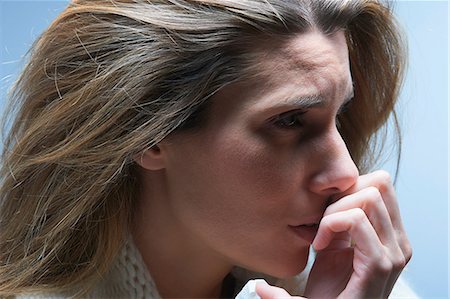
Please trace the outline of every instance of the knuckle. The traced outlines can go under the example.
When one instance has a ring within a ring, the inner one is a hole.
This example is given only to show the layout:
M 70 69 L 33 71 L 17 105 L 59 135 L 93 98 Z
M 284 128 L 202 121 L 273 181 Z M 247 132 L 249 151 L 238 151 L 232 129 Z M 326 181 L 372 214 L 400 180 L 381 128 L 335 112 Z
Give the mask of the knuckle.
M 399 270 L 403 269 L 406 265 L 406 260 L 404 256 L 402 255 L 398 255 L 392 262 L 392 263 L 393 270 Z
M 354 221 L 358 223 L 362 221 L 367 217 L 363 209 L 359 208 L 354 208 L 352 211 Z
M 405 261 L 405 265 L 411 260 L 413 253 L 413 251 L 412 246 L 407 237 L 405 233 L 403 232 L 402 234 L 401 232 L 397 238 L 399 246 L 401 249 Z
M 413 253 L 412 247 L 410 243 L 408 242 L 406 242 L 406 244 L 404 246 L 403 252 L 405 260 L 405 265 L 411 260 Z
M 371 186 L 366 188 L 366 192 L 368 199 L 372 201 L 374 203 L 379 201 L 382 200 L 382 196 L 380 191 L 377 187 Z
M 392 181 L 392 179 L 390 173 L 385 170 L 379 170 L 375 172 L 377 176 L 380 181 L 386 184 L 390 184 Z
M 394 268 L 394 265 L 392 261 L 386 257 L 382 258 L 380 258 L 378 263 L 376 264 L 375 269 L 377 272 L 383 275 L 385 275 L 392 272 Z
M 384 190 L 388 188 L 388 187 L 392 185 L 392 178 L 389 172 L 388 172 L 384 170 L 379 170 L 375 172 L 377 180 L 379 185 L 379 189 Z
M 381 194 L 379 190 L 375 187 L 369 187 L 367 191 L 367 197 L 366 204 L 370 207 L 374 207 L 379 204 L 383 202 L 383 199 Z

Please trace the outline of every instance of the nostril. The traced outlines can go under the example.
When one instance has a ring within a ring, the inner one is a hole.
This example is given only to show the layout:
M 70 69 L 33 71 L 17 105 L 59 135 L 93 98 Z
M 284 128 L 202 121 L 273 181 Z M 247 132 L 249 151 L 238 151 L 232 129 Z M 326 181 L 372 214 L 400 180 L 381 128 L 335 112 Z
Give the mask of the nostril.
M 327 202 L 327 206 L 332 204 L 336 202 L 342 198 L 342 192 L 337 188 L 335 187 L 331 189 L 335 189 L 332 195 L 328 197 Z
M 337 187 L 331 187 L 327 189 L 327 192 L 331 194 L 335 194 L 341 192 L 339 188 Z M 332 196 L 334 195 L 330 196 L 330 198 L 334 197 Z

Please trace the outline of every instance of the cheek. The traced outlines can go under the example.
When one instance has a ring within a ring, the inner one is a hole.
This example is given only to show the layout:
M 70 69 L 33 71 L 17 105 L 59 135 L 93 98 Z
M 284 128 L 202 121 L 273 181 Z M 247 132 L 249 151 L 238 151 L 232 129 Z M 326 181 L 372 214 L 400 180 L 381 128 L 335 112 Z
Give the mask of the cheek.
M 268 210 L 272 210 L 276 206 L 278 211 L 285 204 L 292 200 L 300 191 L 302 176 L 301 162 L 293 163 L 292 159 L 275 148 L 267 144 L 264 140 L 249 137 L 236 140 L 228 139 L 232 142 L 225 142 L 220 145 L 220 151 L 216 151 L 218 155 L 213 159 L 222 163 L 221 172 L 222 182 L 226 184 L 226 191 L 232 193 L 234 197 L 239 197 L 243 203 L 250 204 L 264 204 Z
M 272 219 L 284 213 L 289 203 L 298 193 L 300 184 L 298 173 L 294 171 L 290 160 L 277 153 L 264 142 L 239 135 L 213 140 L 199 151 L 197 147 L 192 150 L 187 149 L 177 162 L 169 181 L 174 184 L 169 188 L 177 201 L 176 206 L 179 212 L 193 219 L 201 219 L 207 222 L 221 219 L 220 223 L 226 223 L 228 218 L 243 225 L 254 224 L 269 215 Z
M 223 147 L 224 152 L 223 155 L 225 163 L 222 171 L 229 181 L 230 187 L 242 189 L 247 189 L 255 195 L 259 195 L 265 198 L 270 193 L 285 189 L 284 185 L 288 183 L 288 171 L 284 168 L 279 156 L 260 146 L 248 144 L 242 144 L 237 147 Z
M 205 234 L 212 244 L 231 258 L 237 264 L 258 271 L 283 276 L 286 272 L 290 275 L 296 274 L 303 269 L 306 262 L 307 246 L 299 247 L 292 245 L 290 235 L 286 235 L 287 220 L 292 216 L 292 212 L 299 195 L 300 178 L 292 179 L 293 175 L 289 165 L 281 155 L 277 155 L 265 146 L 257 143 L 242 142 L 235 146 L 230 143 L 221 145 L 221 151 L 216 151 L 215 161 L 220 161 L 220 180 L 211 183 L 216 186 L 215 191 L 222 190 L 215 195 L 214 202 L 209 208 L 208 216 L 215 215 L 207 220 L 215 224 L 208 227 L 203 226 Z
M 243 134 L 236 134 L 214 139 L 202 146 L 196 145 L 185 148 L 173 164 L 168 177 L 170 197 L 174 217 L 190 232 L 216 251 L 227 257 L 233 264 L 274 275 L 294 275 L 302 269 L 306 260 L 307 247 L 304 243 L 293 245 L 292 235 L 287 232 L 287 219 L 292 219 L 292 210 L 296 210 L 297 204 L 301 190 L 300 161 L 292 161 L 292 155 L 282 154 L 280 150 L 259 139 Z

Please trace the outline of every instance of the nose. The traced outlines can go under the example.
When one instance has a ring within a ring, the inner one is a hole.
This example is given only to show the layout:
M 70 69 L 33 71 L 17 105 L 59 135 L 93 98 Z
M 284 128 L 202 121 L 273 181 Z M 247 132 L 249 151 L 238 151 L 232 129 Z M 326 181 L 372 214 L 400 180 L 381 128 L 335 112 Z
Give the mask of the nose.
M 355 184 L 359 174 L 357 167 L 352 159 L 344 141 L 336 128 L 334 128 L 323 139 L 324 144 L 318 148 L 322 149 L 317 151 L 313 161 L 315 161 L 317 167 L 310 180 L 310 190 L 315 193 L 326 197 L 343 192 Z

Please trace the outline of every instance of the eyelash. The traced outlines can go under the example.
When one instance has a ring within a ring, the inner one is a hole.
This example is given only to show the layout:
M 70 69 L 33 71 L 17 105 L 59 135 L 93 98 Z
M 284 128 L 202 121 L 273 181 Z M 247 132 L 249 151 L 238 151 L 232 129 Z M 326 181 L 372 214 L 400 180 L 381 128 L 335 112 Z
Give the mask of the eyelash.
M 289 130 L 296 129 L 300 128 L 304 126 L 303 117 L 303 115 L 307 112 L 305 111 L 291 111 L 289 112 L 283 113 L 277 116 L 272 120 L 272 124 L 276 127 L 282 129 Z
M 297 110 L 295 111 L 291 111 L 280 114 L 274 117 L 271 121 L 272 125 L 279 129 L 288 130 L 293 130 L 298 129 L 304 127 L 304 121 L 303 116 L 308 112 L 304 110 Z M 350 102 L 348 102 L 340 108 L 336 116 L 336 125 L 339 129 L 341 125 L 339 119 L 339 118 L 348 108 Z
M 339 129 L 341 129 L 341 123 L 340 118 L 348 109 L 351 103 L 351 101 L 350 101 L 345 104 L 345 105 L 341 107 L 336 116 L 336 127 Z

